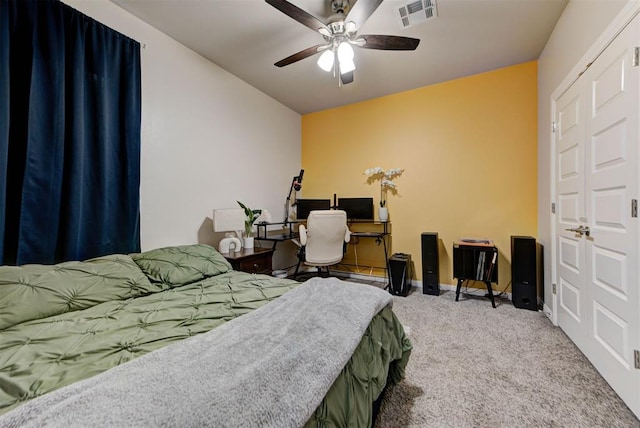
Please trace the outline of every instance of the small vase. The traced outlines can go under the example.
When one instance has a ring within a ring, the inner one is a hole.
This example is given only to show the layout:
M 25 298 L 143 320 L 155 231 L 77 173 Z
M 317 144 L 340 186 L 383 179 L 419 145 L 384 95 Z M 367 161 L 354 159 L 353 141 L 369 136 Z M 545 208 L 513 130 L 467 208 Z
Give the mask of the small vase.
M 244 237 L 243 240 L 243 245 L 245 249 L 253 249 L 254 247 L 254 237 L 252 236 L 250 237 Z
M 379 220 L 383 222 L 389 221 L 388 220 L 388 215 L 389 217 L 388 208 L 386 207 L 380 207 L 379 210 Z

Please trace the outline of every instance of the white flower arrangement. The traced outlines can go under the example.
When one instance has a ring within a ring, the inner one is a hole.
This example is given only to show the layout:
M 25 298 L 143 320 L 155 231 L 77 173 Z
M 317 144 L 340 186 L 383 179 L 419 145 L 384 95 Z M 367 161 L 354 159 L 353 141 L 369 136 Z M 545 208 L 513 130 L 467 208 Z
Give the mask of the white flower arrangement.
M 377 180 L 380 180 L 381 189 L 380 204 L 381 207 L 385 207 L 386 203 L 386 191 L 390 190 L 392 194 L 396 194 L 397 190 L 396 185 L 393 180 L 401 175 L 405 170 L 401 168 L 394 168 L 386 171 L 379 167 L 366 169 L 364 173 L 367 177 L 367 182 L 370 184 Z

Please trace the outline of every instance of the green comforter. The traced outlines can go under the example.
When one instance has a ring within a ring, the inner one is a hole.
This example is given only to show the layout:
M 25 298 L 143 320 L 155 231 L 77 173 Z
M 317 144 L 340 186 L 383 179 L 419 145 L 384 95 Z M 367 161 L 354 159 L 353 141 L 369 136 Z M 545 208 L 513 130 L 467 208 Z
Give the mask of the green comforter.
M 84 262 L 71 262 L 53 266 L 0 267 L 0 413 L 6 412 L 26 400 L 91 376 L 168 344 L 212 329 L 227 321 L 266 304 L 299 284 L 294 281 L 232 271 L 226 261 L 211 246 L 196 245 L 156 250 L 142 254 L 109 256 Z M 393 383 L 402 377 L 411 346 L 400 325 L 390 309 L 386 309 L 374 318 L 356 351 L 307 426 L 365 426 L 371 424 L 371 402 L 375 400 L 390 378 Z

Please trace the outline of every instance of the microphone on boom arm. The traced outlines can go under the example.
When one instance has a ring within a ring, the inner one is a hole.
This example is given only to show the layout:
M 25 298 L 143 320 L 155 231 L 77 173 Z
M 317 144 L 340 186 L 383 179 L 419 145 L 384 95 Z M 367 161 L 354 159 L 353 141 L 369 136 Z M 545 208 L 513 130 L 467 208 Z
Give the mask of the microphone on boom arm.
M 294 176 L 293 186 L 296 191 L 297 191 L 301 190 L 301 186 L 304 173 L 304 169 L 301 169 L 299 175 L 295 177 Z
M 291 205 L 291 196 L 294 190 L 297 191 L 301 190 L 302 185 L 301 185 L 304 173 L 304 169 L 301 169 L 299 175 L 293 177 L 289 193 L 286 199 L 285 206 L 285 216 L 284 221 L 285 227 L 288 222 L 289 218 L 289 211 L 291 207 L 296 205 L 295 202 Z

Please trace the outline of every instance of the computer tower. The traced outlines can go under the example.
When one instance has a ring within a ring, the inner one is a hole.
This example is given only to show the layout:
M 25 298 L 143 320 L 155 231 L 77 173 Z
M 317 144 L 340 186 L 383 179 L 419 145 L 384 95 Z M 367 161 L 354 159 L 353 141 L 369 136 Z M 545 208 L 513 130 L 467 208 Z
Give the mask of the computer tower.
M 422 272 L 423 294 L 438 295 L 440 294 L 439 280 L 439 259 L 438 248 L 439 242 L 437 233 L 430 233 L 424 232 L 421 236 L 422 262 Z
M 512 284 L 512 301 L 515 307 L 537 311 L 542 308 L 543 298 L 543 274 L 542 245 L 536 242 L 536 238 L 529 236 L 511 236 L 511 262 Z
M 411 269 L 411 255 L 402 253 L 395 253 L 388 259 L 389 267 L 389 277 L 390 281 L 389 288 L 389 292 L 394 295 L 405 296 L 409 293 L 411 286 L 411 280 L 412 276 Z

